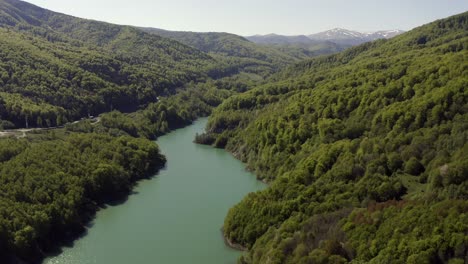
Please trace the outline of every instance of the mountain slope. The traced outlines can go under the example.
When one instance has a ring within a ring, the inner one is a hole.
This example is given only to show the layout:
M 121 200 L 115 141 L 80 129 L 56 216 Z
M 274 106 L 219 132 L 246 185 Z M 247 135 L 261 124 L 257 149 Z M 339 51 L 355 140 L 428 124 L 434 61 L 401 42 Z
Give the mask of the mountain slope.
M 0 94 L 0 110 L 0 115 L 7 127 L 46 126 L 54 126 L 89 115 L 94 115 L 115 109 L 127 112 L 135 110 L 157 101 L 157 96 L 174 94 L 177 88 L 181 88 L 190 82 L 198 82 L 213 78 L 219 78 L 238 73 L 238 68 L 199 50 L 183 44 L 177 41 L 144 32 L 133 27 L 113 25 L 107 23 L 77 18 L 49 11 L 21 1 L 13 0 L 0 0 Z
M 287 36 L 274 34 L 270 34 L 266 35 L 259 35 L 249 36 L 245 38 L 255 43 L 262 44 L 288 44 L 303 43 L 307 44 L 315 42 L 314 41 L 304 35 L 291 36 Z
M 166 163 L 155 142 L 147 139 L 184 125 L 200 115 L 207 115 L 211 109 L 231 93 L 209 79 L 225 75 L 227 66 L 203 52 L 173 40 L 149 34 L 134 28 L 81 19 L 55 13 L 20 1 L 0 1 L 0 129 L 16 127 L 52 127 L 66 124 L 65 128 L 28 132 L 17 138 L 0 138 L 0 263 L 37 263 L 60 246 L 77 238 L 102 204 L 121 199 L 128 195 L 137 180 L 154 174 Z M 66 122 L 105 112 L 93 125 L 89 120 L 70 123 Z M 114 109 L 137 113 L 125 114 L 116 111 L 105 113 Z
M 383 39 L 383 38 L 387 39 L 392 38 L 396 36 L 404 33 L 406 31 L 400 30 L 385 30 L 381 31 L 378 31 L 370 33 L 364 33 L 368 36 L 367 37 L 373 40 L 379 39 Z
M 299 58 L 287 54 L 276 49 L 255 44 L 242 37 L 233 34 L 212 32 L 208 33 L 169 31 L 152 28 L 141 28 L 145 31 L 157 35 L 173 39 L 207 53 L 214 57 L 240 69 L 247 72 L 253 73 L 257 73 L 263 76 L 270 74 L 285 66 L 289 65 L 294 62 L 297 62 Z
M 273 47 L 291 55 L 297 57 L 304 59 L 311 57 L 336 53 L 352 46 L 379 39 L 391 38 L 404 32 L 400 30 L 379 31 L 371 33 L 361 33 L 359 32 L 336 28 L 331 30 L 307 36 L 303 35 L 293 36 L 286 36 L 274 34 L 264 35 L 257 35 L 246 37 L 249 41 L 266 46 Z
M 241 259 L 241 263 L 378 263 L 382 262 L 403 263 L 462 263 L 467 260 L 468 252 L 466 245 L 468 202 L 468 133 L 468 78 L 468 12 L 443 20 L 437 21 L 388 40 L 380 40 L 362 45 L 335 55 L 313 59 L 296 65 L 276 75 L 269 83 L 227 100 L 211 116 L 207 129 L 209 133 L 198 137 L 197 141 L 224 147 L 246 163 L 260 178 L 272 182 L 267 190 L 249 195 L 229 212 L 225 220 L 224 234 L 232 242 L 248 247 L 251 251 Z
M 341 45 L 353 46 L 361 44 L 367 42 L 379 39 L 386 39 L 394 37 L 405 32 L 401 30 L 396 30 L 380 31 L 369 33 L 363 33 L 340 28 L 336 28 L 330 30 L 314 34 L 308 35 L 307 37 L 313 40 L 320 41 L 329 41 Z
M 272 34 L 267 35 L 258 35 L 247 37 L 246 38 L 251 41 L 258 44 L 275 48 L 281 51 L 296 57 L 304 59 L 321 55 L 325 55 L 335 53 L 343 50 L 349 46 L 342 46 L 335 43 L 329 41 L 313 40 L 303 35 L 295 36 L 287 36 Z
M 92 20 L 78 18 L 50 11 L 19 0 L 3 0 L 0 2 L 1 10 L 1 21 L 6 25 L 25 31 L 31 32 L 37 35 L 47 35 L 62 34 L 74 40 L 77 40 L 97 46 L 106 48 L 128 56 L 139 57 L 144 60 L 157 59 L 163 64 L 167 61 L 180 60 L 180 68 L 185 64 L 191 64 L 189 60 L 195 60 L 200 58 L 209 59 L 209 57 L 200 52 L 173 40 L 145 33 L 132 27 L 116 25 Z M 33 31 L 30 27 L 34 27 Z

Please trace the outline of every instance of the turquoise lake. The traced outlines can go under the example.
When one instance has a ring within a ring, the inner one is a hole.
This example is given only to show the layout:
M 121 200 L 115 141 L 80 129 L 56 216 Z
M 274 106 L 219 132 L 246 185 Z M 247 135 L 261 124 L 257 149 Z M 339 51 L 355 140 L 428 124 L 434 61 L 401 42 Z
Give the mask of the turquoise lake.
M 140 181 L 134 189 L 134 193 L 123 203 L 100 210 L 91 224 L 86 235 L 75 241 L 72 247 L 64 247 L 60 255 L 45 259 L 45 264 L 146 264 L 150 263 L 173 264 L 198 263 L 203 264 L 234 264 L 242 253 L 226 246 L 222 237 L 221 228 L 228 209 L 240 201 L 246 194 L 265 188 L 264 184 L 256 180 L 253 174 L 245 170 L 245 165 L 223 150 L 192 143 L 196 133 L 202 133 L 208 119 L 200 119 L 190 126 L 160 137 L 157 141 L 162 153 L 168 158 L 167 166 L 151 179 Z

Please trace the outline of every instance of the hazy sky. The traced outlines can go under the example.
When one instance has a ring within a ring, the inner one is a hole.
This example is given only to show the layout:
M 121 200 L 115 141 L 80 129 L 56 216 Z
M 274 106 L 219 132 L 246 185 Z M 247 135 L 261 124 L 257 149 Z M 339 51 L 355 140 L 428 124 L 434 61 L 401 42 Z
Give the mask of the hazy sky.
M 197 31 L 203 32 L 214 31 L 235 33 L 241 35 L 246 35 L 276 33 L 289 35 L 314 33 L 337 27 L 361 31 L 373 31 L 387 29 L 400 29 L 407 30 L 432 21 L 452 15 L 468 11 L 468 0 L 129 0 L 26 0 L 29 2 L 51 10 L 84 18 L 88 18 L 120 24 L 154 27 L 172 30 Z

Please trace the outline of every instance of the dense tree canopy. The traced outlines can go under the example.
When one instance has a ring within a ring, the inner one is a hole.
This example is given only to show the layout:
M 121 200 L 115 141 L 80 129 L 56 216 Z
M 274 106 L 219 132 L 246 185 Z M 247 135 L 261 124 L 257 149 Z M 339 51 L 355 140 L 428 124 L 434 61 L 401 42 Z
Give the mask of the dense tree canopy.
M 116 110 L 123 112 L 132 112 L 146 107 L 151 103 L 156 102 L 158 97 L 172 95 L 187 87 L 189 83 L 203 83 L 212 80 L 230 80 L 228 86 L 236 82 L 239 86 L 234 90 L 241 91 L 246 89 L 244 82 L 258 82 L 281 67 L 298 60 L 278 50 L 258 46 L 238 36 L 226 34 L 206 34 L 207 38 L 200 40 L 206 35 L 194 33 L 183 37 L 183 43 L 136 28 L 77 18 L 49 11 L 19 0 L 0 0 L 0 111 L 0 120 L 6 120 L 18 127 L 44 127 L 58 125 L 90 115 L 96 116 L 101 113 Z
M 421 27 L 395 38 L 368 43 L 335 55 L 317 58 L 295 65 L 274 76 L 269 83 L 242 94 L 227 99 L 212 115 L 207 128 L 209 133 L 198 137 L 198 141 L 226 148 L 246 163 L 260 178 L 272 182 L 269 189 L 248 196 L 230 211 L 225 221 L 224 231 L 227 238 L 252 250 L 241 261 L 250 263 L 342 263 L 350 261 L 378 263 L 392 256 L 395 263 L 426 263 L 468 261 L 467 232 L 466 222 L 468 191 L 468 78 L 468 14 L 466 13 Z M 314 225 L 328 224 L 331 228 L 323 230 Z M 395 225 L 402 229 L 394 230 Z
M 57 245 L 70 230 L 80 230 L 101 203 L 126 195 L 134 182 L 153 173 L 165 164 L 165 158 L 160 154 L 156 144 L 145 139 L 137 139 L 125 136 L 117 137 L 101 134 L 73 134 L 58 137 L 51 134 L 47 140 L 6 139 L 0 140 L 0 256 L 4 257 L 13 254 L 27 260 L 35 260 L 45 250 Z
M 154 138 L 171 130 L 188 124 L 200 116 L 209 114 L 212 109 L 233 93 L 245 91 L 251 84 L 262 80 L 264 76 L 244 71 L 241 64 L 235 63 L 220 55 L 216 58 L 179 42 L 144 32 L 140 29 L 81 19 L 55 13 L 17 0 L 0 0 L 0 129 L 19 127 L 52 127 L 66 125 L 66 129 L 27 135 L 27 139 L 0 139 L 0 263 L 13 256 L 29 261 L 40 259 L 42 255 L 85 224 L 97 209 L 97 205 L 126 195 L 136 180 L 151 174 L 164 164 L 164 158 L 159 153 L 156 145 L 144 138 Z M 72 122 L 80 118 L 104 113 L 97 122 L 86 121 Z M 266 72 L 271 73 L 274 63 L 257 61 L 268 66 Z
M 190 123 L 198 117 L 210 114 L 216 108 L 208 124 L 208 133 L 198 136 L 196 141 L 230 150 L 262 179 L 271 183 L 269 189 L 249 195 L 229 211 L 224 226 L 225 236 L 232 242 L 249 248 L 250 252 L 241 258 L 241 263 L 380 263 L 387 260 L 396 263 L 462 263 L 468 261 L 468 180 L 468 78 L 468 30 L 467 13 L 429 24 L 392 39 L 371 42 L 332 56 L 323 56 L 288 67 L 270 77 L 277 70 L 303 57 L 303 47 L 261 47 L 235 35 L 220 33 L 165 32 L 115 25 L 58 14 L 17 0 L 0 0 L 0 129 L 19 127 L 50 127 L 66 125 L 64 129 L 30 135 L 24 139 L 0 138 L 0 262 L 12 255 L 28 261 L 35 261 L 69 235 L 79 231 L 101 204 L 127 194 L 135 181 L 156 171 L 165 161 L 155 144 L 148 140 Z M 100 114 L 100 118 L 94 121 L 70 122 L 84 117 Z

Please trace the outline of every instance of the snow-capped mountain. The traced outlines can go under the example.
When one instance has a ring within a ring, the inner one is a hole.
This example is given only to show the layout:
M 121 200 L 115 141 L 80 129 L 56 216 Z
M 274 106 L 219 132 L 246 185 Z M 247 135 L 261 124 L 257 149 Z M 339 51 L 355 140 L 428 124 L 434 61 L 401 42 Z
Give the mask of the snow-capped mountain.
M 364 33 L 369 37 L 373 39 L 373 40 L 383 38 L 391 38 L 396 36 L 405 32 L 406 31 L 400 30 L 386 30 L 384 31 L 380 31 L 368 33 Z
M 307 36 L 313 40 L 324 40 L 333 42 L 338 44 L 345 45 L 357 45 L 365 42 L 372 41 L 377 39 L 386 38 L 390 38 L 400 34 L 405 31 L 399 30 L 388 30 L 373 32 L 368 32 L 366 33 L 339 28 L 335 28 L 330 30 L 310 35 Z
M 244 37 L 255 43 L 266 45 L 294 45 L 302 47 L 307 46 L 316 46 L 320 45 L 329 47 L 334 46 L 333 50 L 339 51 L 349 47 L 358 45 L 360 44 L 378 39 L 386 39 L 395 37 L 395 36 L 403 33 L 406 31 L 400 30 L 382 30 L 374 32 L 362 32 L 339 28 L 336 28 L 326 31 L 306 36 L 307 35 L 287 36 L 274 34 L 264 35 L 259 35 Z
M 360 38 L 366 37 L 365 36 L 365 34 L 355 31 L 353 31 L 345 29 L 337 28 L 336 28 L 322 32 L 314 34 L 307 36 L 311 39 L 329 40 L 336 39 Z

